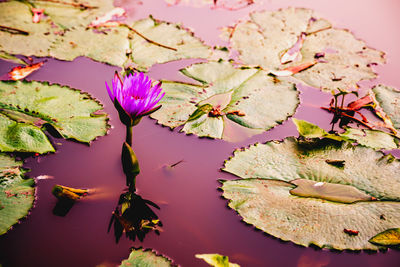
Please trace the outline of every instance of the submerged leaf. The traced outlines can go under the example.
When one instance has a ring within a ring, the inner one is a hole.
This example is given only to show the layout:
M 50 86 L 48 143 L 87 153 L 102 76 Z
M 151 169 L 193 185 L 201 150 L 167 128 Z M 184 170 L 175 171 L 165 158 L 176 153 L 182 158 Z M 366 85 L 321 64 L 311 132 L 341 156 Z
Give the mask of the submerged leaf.
M 357 39 L 347 30 L 331 28 L 330 23 L 323 19 L 316 18 L 312 10 L 300 8 L 287 8 L 276 11 L 258 11 L 250 14 L 250 20 L 240 22 L 235 26 L 230 38 L 230 42 L 233 49 L 239 51 L 239 58 L 243 63 L 262 67 L 267 71 L 275 71 L 300 66 L 304 63 L 318 61 L 315 65 L 293 75 L 297 78 L 312 86 L 329 92 L 334 89 L 349 90 L 357 87 L 357 83 L 362 80 L 375 78 L 376 74 L 372 70 L 371 66 L 377 63 L 381 64 L 385 62 L 383 57 L 384 53 L 370 48 L 362 41 Z M 290 50 L 294 50 L 292 58 L 287 56 Z M 295 56 L 297 48 L 302 57 Z M 286 71 L 286 75 L 290 75 L 291 71 Z
M 98 137 L 106 134 L 108 127 L 106 114 L 93 114 L 97 111 L 102 109 L 101 105 L 89 95 L 72 89 L 68 87 L 55 84 L 51 85 L 47 83 L 19 81 L 15 82 L 9 82 L 1 81 L 0 86 L 0 130 L 2 133 L 0 136 L 0 151 L 14 151 L 43 153 L 51 151 L 55 151 L 42 131 L 46 129 L 50 130 L 65 138 L 88 143 Z
M 128 259 L 122 261 L 120 267 L 142 266 L 153 267 L 164 267 L 175 266 L 170 259 L 167 258 L 163 256 L 158 255 L 154 252 L 150 250 L 134 249 L 132 249 Z
M 232 263 L 229 262 L 229 258 L 226 256 L 225 256 L 218 254 L 195 254 L 195 257 L 201 259 L 202 259 L 210 265 L 214 267 L 240 267 L 238 264 Z
M 229 206 L 237 211 L 245 221 L 276 237 L 306 246 L 313 244 L 321 247 L 356 250 L 367 249 L 375 250 L 379 248 L 367 241 L 378 232 L 399 225 L 400 199 L 397 193 L 400 189 L 400 161 L 368 148 L 324 139 L 310 143 L 300 142 L 293 138 L 287 138 L 282 143 L 272 142 L 254 145 L 243 151 L 236 151 L 233 158 L 227 161 L 223 170 L 234 174 L 244 179 L 223 182 L 224 197 L 230 200 Z
M 371 238 L 369 241 L 370 242 L 376 245 L 391 246 L 396 246 L 400 245 L 400 228 L 393 228 L 384 231 Z
M 352 186 L 345 185 L 341 184 L 337 184 L 321 182 L 317 182 L 306 179 L 297 179 L 290 182 L 298 187 L 289 191 L 292 195 L 317 198 L 324 199 L 335 202 L 348 203 L 353 203 L 359 201 L 364 201 L 373 200 L 373 198 L 363 192 Z
M 35 191 L 34 187 L 35 183 L 33 179 L 28 179 L 24 176 L 25 170 L 21 168 L 23 162 L 16 161 L 11 157 L 3 153 L 0 153 L 0 235 L 5 233 L 22 218 L 28 215 L 28 211 L 32 208 L 35 197 Z
M 286 80 L 276 80 L 265 72 L 255 68 L 238 68 L 227 62 L 221 61 L 195 64 L 180 71 L 184 74 L 197 81 L 202 85 L 177 82 L 163 81 L 163 88 L 166 94 L 160 102 L 162 108 L 150 116 L 157 119 L 159 123 L 174 128 L 184 124 L 183 132 L 193 133 L 199 136 L 206 136 L 214 138 L 223 138 L 224 121 L 228 119 L 248 128 L 268 130 L 285 120 L 294 113 L 299 103 L 298 93 L 293 83 Z M 227 101 L 215 98 L 220 96 L 225 97 Z

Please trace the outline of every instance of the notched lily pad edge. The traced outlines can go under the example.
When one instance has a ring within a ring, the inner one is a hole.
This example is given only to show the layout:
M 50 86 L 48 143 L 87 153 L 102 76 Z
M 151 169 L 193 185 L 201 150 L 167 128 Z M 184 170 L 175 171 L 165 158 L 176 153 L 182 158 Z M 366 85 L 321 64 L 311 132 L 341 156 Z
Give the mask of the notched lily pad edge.
M 179 265 L 174 262 L 171 258 L 163 254 L 162 254 L 155 250 L 151 248 L 144 248 L 142 246 L 138 247 L 132 247 L 128 250 L 130 250 L 129 255 L 133 250 L 145 252 L 150 252 L 154 254 L 158 257 L 161 257 L 168 261 L 172 267 L 178 267 Z M 122 261 L 129 259 L 127 258 L 125 260 L 124 258 L 121 262 L 122 264 Z
M 24 176 L 24 180 L 27 180 L 32 179 L 34 184 L 33 188 L 34 190 L 33 194 L 34 198 L 32 204 L 32 205 L 27 212 L 23 217 L 19 218 L 17 222 L 9 227 L 4 234 L 0 234 L 0 236 L 8 234 L 11 231 L 16 227 L 23 223 L 32 212 L 32 211 L 36 206 L 38 197 L 37 194 L 37 180 L 34 178 L 28 178 L 25 174 L 31 171 L 30 169 L 24 168 L 21 167 L 21 172 L 22 172 Z M 8 153 L 2 152 L 9 155 L 11 153 Z
M 95 137 L 95 138 L 88 142 L 83 142 L 76 140 L 72 138 L 67 138 L 63 136 L 51 125 L 51 130 L 49 131 L 54 131 L 58 134 L 64 139 L 72 141 L 79 143 L 88 144 L 86 145 L 90 146 L 92 142 L 98 140 L 99 138 L 100 137 L 108 135 L 112 126 L 109 122 L 110 121 L 109 114 L 104 112 L 104 105 L 98 99 L 93 97 L 90 93 L 82 91 L 82 90 L 57 83 L 52 83 L 48 81 L 40 81 L 32 80 L 33 83 L 34 82 L 42 83 L 43 84 L 49 86 L 55 85 L 69 90 L 76 91 L 80 93 L 80 95 L 86 96 L 89 100 L 91 100 L 95 102 L 102 107 L 102 108 L 95 111 L 90 114 L 90 117 L 98 117 L 105 116 L 106 118 L 106 131 L 104 135 Z M 31 81 L 29 81 L 24 79 L 22 80 L 17 81 L 9 80 L 4 80 L 0 82 L 2 82 L 11 84 L 20 82 L 29 84 Z M 42 130 L 46 135 L 47 136 L 49 130 L 47 128 L 46 130 Z M 98 115 L 94 113 L 99 112 Z M 58 138 L 52 135 L 54 134 L 50 134 L 54 137 Z M 53 144 L 49 138 L 49 141 Z M 53 153 L 55 152 L 50 152 Z
M 308 244 L 303 244 L 294 240 L 287 239 L 274 236 L 273 235 L 248 221 L 242 216 L 240 214 L 234 207 L 230 206 L 233 200 L 226 198 L 223 194 L 223 190 L 222 186 L 217 188 L 218 191 L 222 192 L 219 197 L 227 201 L 226 207 L 230 209 L 235 211 L 235 213 L 239 216 L 241 221 L 252 227 L 255 231 L 261 231 L 264 235 L 268 237 L 279 241 L 283 243 L 292 243 L 300 247 L 311 247 L 320 250 L 328 250 L 334 252 L 341 252 L 345 251 L 350 252 L 364 251 L 374 253 L 380 252 L 384 252 L 388 250 L 388 248 L 394 248 L 391 246 L 385 246 L 373 244 L 378 248 L 374 249 L 339 249 L 334 246 L 326 244 L 322 245 L 322 246 L 316 243 L 312 242 Z M 241 178 L 237 179 L 229 180 L 222 179 L 218 179 L 219 183 L 223 184 L 228 181 L 251 180 L 265 180 L 278 181 L 290 185 L 297 186 L 289 182 L 284 181 L 277 179 L 248 178 Z M 292 195 L 295 197 L 299 197 L 301 196 Z M 331 202 L 330 200 L 326 202 Z

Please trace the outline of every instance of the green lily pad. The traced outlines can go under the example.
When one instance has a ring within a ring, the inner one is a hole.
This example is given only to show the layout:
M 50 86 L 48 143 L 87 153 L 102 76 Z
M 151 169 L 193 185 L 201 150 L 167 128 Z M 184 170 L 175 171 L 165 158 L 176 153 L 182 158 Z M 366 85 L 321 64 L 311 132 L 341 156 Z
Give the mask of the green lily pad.
M 392 228 L 394 229 L 389 229 L 382 232 L 371 238 L 369 241 L 370 242 L 376 245 L 391 246 L 399 246 L 400 244 L 400 228 Z
M 240 265 L 234 263 L 230 263 L 228 258 L 229 257 L 218 254 L 196 254 L 195 257 L 201 259 L 202 259 L 210 265 L 216 267 L 240 267 Z
M 35 183 L 33 179 L 26 179 L 24 176 L 25 170 L 21 168 L 22 162 L 17 161 L 13 158 L 3 153 L 0 153 L 0 235 L 5 234 L 14 224 L 18 223 L 20 219 L 28 215 L 29 210 L 32 208 L 35 197 L 35 191 L 34 187 Z
M 304 63 L 318 61 L 315 65 L 293 75 L 297 78 L 312 86 L 329 92 L 334 89 L 349 90 L 357 87 L 357 83 L 362 80 L 371 79 L 377 77 L 371 67 L 374 63 L 384 64 L 384 53 L 370 48 L 362 41 L 356 38 L 347 30 L 332 28 L 330 23 L 323 19 L 317 18 L 312 10 L 300 8 L 288 8 L 275 11 L 260 11 L 251 13 L 250 20 L 240 22 L 235 26 L 230 39 L 231 47 L 239 52 L 239 58 L 241 62 L 255 66 L 260 66 L 268 71 L 282 70 L 286 68 L 300 65 Z M 282 60 L 284 55 L 296 45 L 298 49 L 293 51 L 293 58 L 289 60 Z M 299 42 L 303 36 L 303 43 Z
M 134 249 L 132 249 L 128 259 L 122 261 L 120 267 L 139 267 L 143 266 L 150 267 L 155 266 L 153 267 L 174 266 L 176 265 L 173 265 L 171 260 L 163 256 L 158 255 L 154 252 L 150 250 Z
M 131 30 L 130 42 L 132 51 L 132 60 L 136 68 L 142 71 L 147 71 L 149 67 L 157 63 L 163 63 L 175 60 L 187 58 L 207 58 L 211 56 L 211 49 L 200 40 L 201 39 L 196 38 L 192 32 L 180 25 L 156 20 L 151 17 L 135 22 L 132 26 L 133 29 L 150 40 L 157 42 L 157 44 L 148 41 L 138 34 Z
M 368 242 L 369 238 L 386 229 L 396 227 L 400 222 L 400 198 L 397 192 L 400 188 L 400 161 L 392 156 L 361 146 L 354 146 L 348 143 L 335 141 L 329 139 L 315 140 L 311 142 L 299 142 L 294 138 L 288 138 L 281 142 L 271 142 L 251 146 L 243 151 L 235 151 L 234 156 L 226 162 L 223 170 L 244 178 L 234 181 L 224 181 L 222 186 L 224 197 L 230 200 L 229 206 L 237 211 L 245 221 L 266 232 L 281 239 L 305 246 L 312 244 L 322 247 L 353 250 L 368 249 L 375 250 L 379 248 Z
M 381 248 L 369 242 L 370 237 L 386 229 L 395 227 L 400 224 L 400 202 L 386 201 L 376 201 L 358 202 L 351 204 L 346 204 L 315 198 L 301 197 L 290 194 L 290 190 L 294 189 L 295 185 L 279 180 L 257 179 L 239 179 L 241 180 L 227 181 L 223 182 L 222 188 L 224 192 L 223 196 L 229 200 L 229 207 L 236 210 L 242 217 L 244 221 L 269 234 L 286 241 L 290 241 L 303 246 L 314 245 L 323 248 L 328 248 L 340 250 L 376 250 Z
M 0 150 L 7 152 L 15 151 L 45 153 L 55 151 L 43 131 L 49 127 L 57 131 L 62 137 L 82 142 L 88 143 L 98 137 L 106 134 L 108 127 L 106 114 L 98 112 L 103 109 L 101 105 L 89 95 L 65 86 L 61 86 L 56 84 L 51 85 L 47 83 L 22 81 L 12 82 L 0 81 Z
M 355 142 L 361 145 L 372 148 L 377 149 L 396 149 L 398 141 L 395 137 L 387 133 L 377 130 L 346 128 L 346 131 L 344 133 L 330 134 L 323 129 L 313 124 L 303 120 L 293 119 L 293 121 L 296 126 L 298 130 L 300 135 L 306 138 L 327 138 L 339 141 Z
M 279 80 L 267 75 L 263 70 L 252 68 L 238 68 L 224 61 L 195 64 L 187 68 L 180 70 L 183 74 L 197 81 L 197 84 L 168 81 L 163 82 L 163 88 L 166 94 L 160 102 L 162 108 L 150 116 L 160 123 L 171 128 L 184 125 L 182 131 L 212 138 L 223 138 L 224 120 L 228 119 L 248 128 L 267 130 L 281 123 L 294 113 L 299 103 L 298 93 L 293 83 L 284 79 Z

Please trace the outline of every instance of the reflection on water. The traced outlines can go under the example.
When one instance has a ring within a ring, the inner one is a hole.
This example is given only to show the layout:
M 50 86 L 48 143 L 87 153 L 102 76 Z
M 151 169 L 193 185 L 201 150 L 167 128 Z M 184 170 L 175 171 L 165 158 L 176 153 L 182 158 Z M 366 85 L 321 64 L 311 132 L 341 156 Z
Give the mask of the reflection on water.
M 127 238 L 133 241 L 137 238 L 138 240 L 143 241 L 145 236 L 151 231 L 154 231 L 158 236 L 160 233 L 162 224 L 158 217 L 152 209 L 151 207 L 158 209 L 160 209 L 160 207 L 151 201 L 145 199 L 133 192 L 128 191 L 120 195 L 118 204 L 112 214 L 108 228 L 108 233 L 113 225 L 115 240 L 118 243 L 123 233 L 125 233 Z

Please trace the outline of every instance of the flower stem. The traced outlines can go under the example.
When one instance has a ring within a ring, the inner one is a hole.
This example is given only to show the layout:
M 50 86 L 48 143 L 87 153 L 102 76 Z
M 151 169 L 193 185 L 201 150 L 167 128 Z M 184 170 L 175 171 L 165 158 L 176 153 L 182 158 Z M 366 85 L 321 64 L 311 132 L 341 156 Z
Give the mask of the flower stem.
M 133 126 L 126 126 L 126 143 L 130 144 L 128 145 L 131 146 L 132 146 L 132 130 Z

